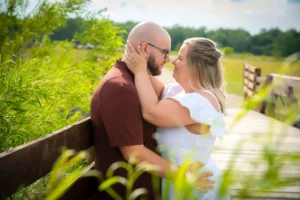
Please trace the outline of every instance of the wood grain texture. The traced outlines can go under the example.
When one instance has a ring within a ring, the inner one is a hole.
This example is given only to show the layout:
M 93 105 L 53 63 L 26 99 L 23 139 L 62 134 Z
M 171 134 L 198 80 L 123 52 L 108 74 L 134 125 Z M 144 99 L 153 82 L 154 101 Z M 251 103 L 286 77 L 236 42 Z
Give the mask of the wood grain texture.
M 87 149 L 94 145 L 92 133 L 92 127 L 90 119 L 86 117 L 86 119 L 57 131 L 44 137 L 13 149 L 7 152 L 0 154 L 0 197 L 5 197 L 14 193 L 21 186 L 26 186 L 41 178 L 50 172 L 53 164 L 57 158 L 61 155 L 62 148 L 64 147 L 78 151 Z

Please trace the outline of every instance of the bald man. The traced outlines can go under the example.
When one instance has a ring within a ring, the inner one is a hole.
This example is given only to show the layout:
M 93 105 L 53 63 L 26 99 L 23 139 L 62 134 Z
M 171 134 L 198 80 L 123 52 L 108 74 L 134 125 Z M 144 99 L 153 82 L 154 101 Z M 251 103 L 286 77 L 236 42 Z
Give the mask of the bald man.
M 143 162 L 159 166 L 160 171 L 151 173 L 161 177 L 172 176 L 172 171 L 176 166 L 164 159 L 156 152 L 157 148 L 157 144 L 152 135 L 155 131 L 155 126 L 147 122 L 142 118 L 140 104 L 137 91 L 134 84 L 134 79 L 133 75 L 127 67 L 123 59 L 118 59 L 113 67 L 102 80 L 93 95 L 91 103 L 91 119 L 93 126 L 96 153 L 95 162 L 95 169 L 101 171 L 104 176 L 109 168 L 113 163 L 120 161 L 128 162 L 130 156 L 136 153 L 137 159 L 136 165 Z M 128 38 L 136 48 L 140 47 L 146 50 L 147 56 L 148 68 L 150 72 L 151 79 L 157 95 L 160 99 L 162 92 L 162 87 L 160 82 L 153 77 L 160 74 L 165 63 L 170 61 L 169 54 L 171 47 L 171 38 L 167 31 L 155 23 L 151 22 L 144 22 L 135 26 L 130 33 Z M 155 190 L 152 184 L 152 175 L 148 173 L 143 173 L 136 181 L 132 191 L 138 188 L 146 188 L 148 192 L 148 199 L 152 200 L 159 196 L 160 191 Z M 112 187 L 120 197 L 126 197 L 126 187 L 121 184 L 117 184 Z M 99 192 L 96 199 L 113 199 L 107 192 Z M 127 178 L 126 170 L 119 168 L 113 175 Z

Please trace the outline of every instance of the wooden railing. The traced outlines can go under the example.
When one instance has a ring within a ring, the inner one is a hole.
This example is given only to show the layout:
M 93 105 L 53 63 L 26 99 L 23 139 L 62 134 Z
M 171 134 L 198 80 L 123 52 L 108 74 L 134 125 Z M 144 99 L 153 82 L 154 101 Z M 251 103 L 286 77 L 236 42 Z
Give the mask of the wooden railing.
M 90 118 L 86 118 L 86 119 L 57 131 L 44 137 L 13 149 L 7 152 L 0 154 L 0 199 L 4 199 L 12 195 L 21 187 L 28 186 L 46 175 L 50 172 L 53 164 L 57 158 L 61 155 L 62 149 L 64 147 L 78 151 L 83 150 L 88 150 L 93 156 L 93 149 L 94 143 L 92 131 L 92 126 Z M 93 194 L 97 186 L 97 182 L 96 178 L 86 177 L 78 180 L 67 192 L 62 199 L 89 199 Z M 93 157 L 92 155 L 89 165 L 86 169 L 86 172 L 94 167 Z
M 253 96 L 257 90 L 260 84 L 264 82 L 265 81 L 265 77 L 261 77 L 261 69 L 257 67 L 251 65 L 247 63 L 245 63 L 244 66 L 243 86 L 244 92 L 244 98 L 246 99 Z
M 245 62 L 244 67 L 244 97 L 245 99 L 250 98 L 255 94 L 263 87 L 269 86 L 271 88 L 271 92 L 268 99 L 264 101 L 258 106 L 254 109 L 260 112 L 273 117 L 275 116 L 276 105 L 276 100 L 279 98 L 283 105 L 282 106 L 286 108 L 292 106 L 290 105 L 295 105 L 296 109 L 299 109 L 297 102 L 299 101 L 300 97 L 300 77 L 287 76 L 283 75 L 275 74 L 270 74 L 266 77 L 261 77 L 261 69 L 257 67 L 251 65 Z M 293 125 L 300 128 L 300 121 Z M 266 111 L 267 106 L 272 107 L 270 111 Z M 300 112 L 297 110 L 294 112 Z
M 285 112 L 291 112 L 286 109 L 293 109 L 292 112 L 295 112 L 296 115 L 300 116 L 300 109 L 298 101 L 300 102 L 300 77 L 287 76 L 283 75 L 273 74 L 269 74 L 266 79 L 264 86 L 270 86 L 271 89 L 271 93 L 268 101 L 263 102 L 261 107 L 260 112 L 272 117 L 277 116 L 281 112 L 283 116 L 286 114 Z M 300 117 L 293 125 L 298 128 L 300 128 Z M 280 103 L 280 108 L 279 106 Z

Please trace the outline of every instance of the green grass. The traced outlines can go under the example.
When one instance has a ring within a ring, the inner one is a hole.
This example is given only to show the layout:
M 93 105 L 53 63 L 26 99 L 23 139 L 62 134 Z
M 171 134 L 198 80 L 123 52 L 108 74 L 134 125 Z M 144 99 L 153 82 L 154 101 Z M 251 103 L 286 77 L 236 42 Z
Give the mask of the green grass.
M 278 59 L 271 57 L 261 56 L 257 56 L 245 54 L 232 54 L 234 55 L 223 57 L 222 62 L 224 69 L 224 73 L 226 84 L 226 91 L 230 93 L 236 94 L 242 96 L 243 94 L 243 66 L 245 62 L 262 69 L 262 76 L 266 76 L 271 73 L 278 73 L 282 74 L 281 72 L 283 67 L 286 66 L 285 75 L 298 76 L 300 77 L 300 60 L 292 64 L 284 65 L 285 59 Z M 166 67 L 171 70 L 173 70 L 173 65 L 171 62 L 166 64 Z M 176 53 L 172 52 L 171 61 L 175 58 Z

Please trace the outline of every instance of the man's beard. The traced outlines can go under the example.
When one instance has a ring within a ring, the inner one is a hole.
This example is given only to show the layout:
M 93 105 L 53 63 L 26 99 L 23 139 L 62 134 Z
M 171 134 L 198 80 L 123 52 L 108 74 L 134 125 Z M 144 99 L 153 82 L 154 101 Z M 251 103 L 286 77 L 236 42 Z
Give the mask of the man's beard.
M 151 54 L 147 62 L 147 66 L 149 70 L 153 76 L 156 76 L 161 74 L 161 70 L 159 65 L 155 63 L 155 57 L 152 55 Z

